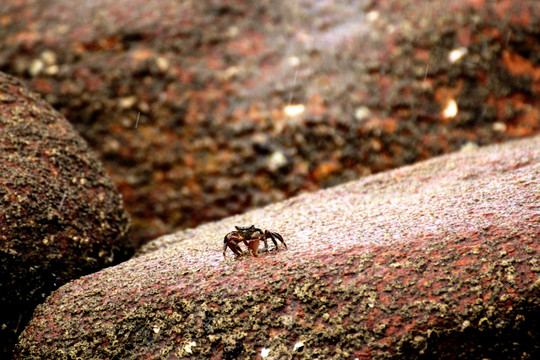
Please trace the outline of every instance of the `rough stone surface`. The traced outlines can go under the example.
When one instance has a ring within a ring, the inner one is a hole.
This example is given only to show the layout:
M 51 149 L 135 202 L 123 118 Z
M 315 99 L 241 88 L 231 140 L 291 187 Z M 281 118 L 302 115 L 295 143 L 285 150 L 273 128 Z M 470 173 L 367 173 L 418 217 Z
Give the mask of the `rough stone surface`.
M 254 211 L 155 240 L 142 249 L 134 259 L 74 281 L 57 290 L 36 311 L 17 348 L 17 359 L 71 358 L 146 359 L 240 359 L 304 359 L 539 359 L 540 279 L 540 136 L 506 144 L 456 153 L 298 197 Z M 283 234 L 289 250 L 236 260 L 229 251 L 227 259 L 222 259 L 222 237 L 236 225 L 254 224 Z
M 0 70 L 26 78 L 31 86 L 62 112 L 99 152 L 124 197 L 126 206 L 133 216 L 134 233 L 141 242 L 183 227 L 190 227 L 316 189 L 460 149 L 468 143 L 480 145 L 532 135 L 540 131 L 540 0 L 377 0 L 287 0 L 265 1 L 233 0 L 190 1 L 182 0 L 101 0 L 87 1 L 57 0 L 1 0 L 0 5 Z M 287 116 L 288 104 L 295 111 L 301 114 Z M 457 106 L 455 118 L 452 114 L 452 99 Z
M 18 335 L 24 328 L 37 304 L 42 302 L 50 292 L 70 280 L 125 260 L 130 251 L 127 234 L 128 218 L 122 206 L 121 197 L 94 154 L 90 152 L 86 143 L 63 117 L 36 94 L 28 91 L 19 80 L 0 72 L 0 358 L 6 358 L 11 351 Z

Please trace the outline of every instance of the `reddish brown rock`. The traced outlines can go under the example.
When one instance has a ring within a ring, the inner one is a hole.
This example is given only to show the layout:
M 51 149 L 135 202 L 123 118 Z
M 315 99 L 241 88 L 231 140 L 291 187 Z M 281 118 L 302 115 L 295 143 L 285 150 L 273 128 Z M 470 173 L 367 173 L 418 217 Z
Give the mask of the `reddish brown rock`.
M 89 149 L 86 143 L 65 119 L 35 94 L 28 91 L 20 81 L 0 72 L 0 325 L 0 358 L 7 358 L 19 333 L 23 330 L 37 304 L 42 302 L 50 292 L 70 280 L 125 260 L 129 254 L 128 219 L 122 206 L 121 197 L 94 154 Z
M 176 358 L 217 359 L 255 358 L 350 359 L 529 359 L 538 358 L 540 306 L 540 137 L 453 154 L 302 196 L 258 210 L 161 238 L 148 244 L 134 259 L 69 283 L 50 296 L 45 304 L 39 307 L 17 346 L 17 359 L 72 358 L 172 359 Z M 254 224 L 283 234 L 289 250 L 235 260 L 230 252 L 225 260 L 221 254 L 223 236 L 237 225 Z
M 260 2 L 246 1 L 93 0 L 82 3 L 69 0 L 4 0 L 0 2 L 0 70 L 26 78 L 33 87 L 66 116 L 101 155 L 134 218 L 135 234 L 141 242 L 182 227 L 189 227 L 321 187 L 325 187 L 456 150 L 470 142 L 480 145 L 536 134 L 540 129 L 540 44 L 540 2 L 536 0 L 466 0 L 296 1 L 284 0 Z M 304 105 L 304 112 L 295 116 L 286 116 L 287 105 Z

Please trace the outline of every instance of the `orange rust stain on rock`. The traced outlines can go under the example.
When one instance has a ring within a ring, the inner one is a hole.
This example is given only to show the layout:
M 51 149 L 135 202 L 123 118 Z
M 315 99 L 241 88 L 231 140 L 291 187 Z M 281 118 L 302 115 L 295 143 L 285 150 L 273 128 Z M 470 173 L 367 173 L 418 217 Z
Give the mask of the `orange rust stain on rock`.
M 262 34 L 252 30 L 249 34 L 237 40 L 232 41 L 229 43 L 229 47 L 244 56 L 250 56 L 261 53 L 265 48 L 265 40 Z
M 309 103 L 308 107 L 311 114 L 311 115 L 316 116 L 320 116 L 324 114 L 326 110 L 325 104 L 324 100 L 320 94 L 314 94 L 309 101 Z
M 509 18 L 512 22 L 521 24 L 523 26 L 529 26 L 531 22 L 531 14 L 529 8 L 525 6 L 519 6 L 520 2 L 516 2 L 512 0 L 503 0 L 497 2 L 494 7 L 496 14 L 502 19 L 508 20 Z
M 469 4 L 474 7 L 478 9 L 483 9 L 485 6 L 485 0 L 469 0 L 468 3 Z
M 136 49 L 131 52 L 130 55 L 135 62 L 140 63 L 150 58 L 154 55 L 154 51 L 151 49 Z
M 322 180 L 327 178 L 333 173 L 334 173 L 340 169 L 340 165 L 337 161 L 331 160 L 322 163 L 318 165 L 315 169 L 312 174 L 314 178 L 318 181 L 322 181 Z
M 49 81 L 45 79 L 39 78 L 32 80 L 32 85 L 35 90 L 38 91 L 43 94 L 47 94 L 51 93 L 54 89 L 54 88 L 53 84 Z
M 518 54 L 511 52 L 507 50 L 504 50 L 502 56 L 503 62 L 510 72 L 516 75 L 530 75 L 532 79 L 536 80 L 540 80 L 540 66 L 536 66 L 529 60 L 524 58 Z

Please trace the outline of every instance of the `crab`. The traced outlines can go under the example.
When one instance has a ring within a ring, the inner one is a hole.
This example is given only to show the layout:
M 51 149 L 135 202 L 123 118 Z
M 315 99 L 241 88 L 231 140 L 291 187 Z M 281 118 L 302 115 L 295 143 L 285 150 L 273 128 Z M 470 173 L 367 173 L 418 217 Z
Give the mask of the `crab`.
M 254 256 L 257 257 L 259 253 L 259 246 L 261 239 L 264 243 L 265 247 L 264 251 L 269 252 L 267 240 L 271 239 L 275 246 L 275 250 L 279 251 L 277 239 L 279 240 L 287 250 L 287 247 L 282 236 L 278 233 L 260 229 L 255 227 L 255 225 L 250 226 L 235 226 L 236 230 L 227 234 L 224 238 L 223 256 L 225 257 L 227 248 L 230 248 L 237 257 L 239 257 L 250 253 Z M 245 253 L 238 244 L 243 243 L 248 248 Z

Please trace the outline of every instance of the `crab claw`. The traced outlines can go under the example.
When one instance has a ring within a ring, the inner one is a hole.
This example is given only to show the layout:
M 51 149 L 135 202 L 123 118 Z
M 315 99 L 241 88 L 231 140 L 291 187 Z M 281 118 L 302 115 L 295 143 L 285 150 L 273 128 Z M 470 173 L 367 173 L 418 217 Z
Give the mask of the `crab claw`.
M 260 240 L 256 239 L 258 240 L 253 240 L 248 243 L 248 246 L 249 252 L 250 250 L 254 257 L 258 257 L 258 250 L 260 242 Z

